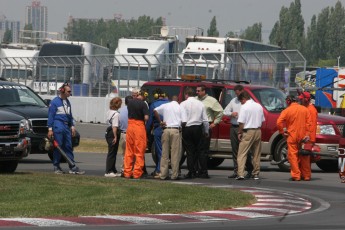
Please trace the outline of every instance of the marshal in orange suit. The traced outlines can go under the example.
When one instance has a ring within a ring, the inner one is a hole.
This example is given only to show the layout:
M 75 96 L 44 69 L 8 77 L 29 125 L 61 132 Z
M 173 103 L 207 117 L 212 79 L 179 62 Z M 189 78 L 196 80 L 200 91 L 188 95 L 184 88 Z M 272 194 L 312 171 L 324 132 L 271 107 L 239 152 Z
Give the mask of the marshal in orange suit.
M 303 141 L 308 141 L 310 138 L 311 122 L 311 118 L 310 113 L 307 108 L 297 103 L 294 96 L 291 95 L 286 98 L 286 102 L 288 106 L 285 110 L 283 110 L 277 121 L 277 126 L 280 133 L 284 135 L 287 140 L 288 150 L 288 160 L 290 164 L 291 169 L 290 170 L 292 180 L 296 181 L 300 181 L 301 179 L 310 180 L 310 156 L 302 156 L 297 153 Z

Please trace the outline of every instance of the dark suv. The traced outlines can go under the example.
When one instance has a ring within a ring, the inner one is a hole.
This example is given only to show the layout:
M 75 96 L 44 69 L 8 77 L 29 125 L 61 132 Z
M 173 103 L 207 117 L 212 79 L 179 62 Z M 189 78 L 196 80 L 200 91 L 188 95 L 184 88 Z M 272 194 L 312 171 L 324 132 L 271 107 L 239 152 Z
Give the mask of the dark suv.
M 259 85 L 243 84 L 244 88 L 254 100 L 262 105 L 264 109 L 265 121 L 262 126 L 262 149 L 261 160 L 270 161 L 274 164 L 281 162 L 287 157 L 287 145 L 285 140 L 278 131 L 276 125 L 277 118 L 282 110 L 286 108 L 285 100 L 286 96 L 281 90 L 271 87 Z M 207 88 L 206 89 L 207 94 L 216 98 L 224 108 L 235 95 L 233 88 L 237 83 L 221 81 L 216 82 L 214 81 L 180 80 L 170 80 L 166 79 L 153 82 L 147 82 L 141 87 L 149 92 L 149 102 L 154 101 L 152 92 L 157 88 L 161 88 L 166 93 L 170 96 L 175 95 L 179 96 L 180 101 L 184 101 L 183 92 L 186 87 L 195 87 L 200 84 L 204 84 Z M 340 138 L 344 135 L 345 117 L 323 114 L 319 114 L 318 121 L 316 141 L 321 148 L 321 152 L 333 155 L 337 155 Z M 212 137 L 210 146 L 209 161 L 209 168 L 216 167 L 222 163 L 227 158 L 231 158 L 230 130 L 231 126 L 229 117 L 224 116 L 221 123 L 215 127 L 212 133 Z M 322 157 L 320 161 L 316 162 L 319 168 L 325 171 L 335 171 L 337 168 L 337 160 L 332 157 Z M 279 168 L 284 171 L 289 170 L 289 163 L 278 163 Z
M 26 133 L 26 137 L 30 138 L 31 142 L 31 154 L 36 153 L 48 153 L 44 148 L 45 143 L 44 139 L 48 132 L 47 122 L 48 118 L 48 107 L 46 102 L 32 90 L 28 87 L 23 85 L 11 82 L 4 81 L 0 81 L 0 111 L 3 111 L 13 115 L 13 117 L 19 117 L 27 121 L 28 126 L 28 130 Z M 74 146 L 78 146 L 80 138 L 79 132 L 72 140 Z M 52 152 L 48 152 L 50 159 L 52 159 Z
M 21 116 L 8 112 L 0 110 L 0 173 L 11 173 L 15 171 L 17 167 L 19 160 L 27 156 L 30 151 L 31 144 L 30 139 L 26 137 L 26 135 L 29 129 L 28 121 Z

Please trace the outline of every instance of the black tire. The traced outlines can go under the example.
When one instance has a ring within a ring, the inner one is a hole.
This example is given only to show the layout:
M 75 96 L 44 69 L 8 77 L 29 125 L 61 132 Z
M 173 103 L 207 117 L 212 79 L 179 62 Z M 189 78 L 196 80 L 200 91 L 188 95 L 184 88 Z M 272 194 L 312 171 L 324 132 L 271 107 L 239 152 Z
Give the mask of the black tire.
M 320 169 L 326 172 L 337 172 L 338 170 L 338 161 L 336 160 L 319 160 L 321 161 L 317 161 L 316 164 Z
M 284 161 L 285 160 L 287 159 L 287 153 L 288 155 L 287 148 L 287 144 L 285 139 L 281 139 L 278 143 L 275 149 L 274 154 L 274 158 L 276 162 L 280 162 L 283 161 L 285 162 L 281 162 L 283 163 L 278 164 L 278 166 L 281 171 L 288 172 L 290 171 L 290 165 L 288 161 Z
M 1 161 L 0 164 L 0 173 L 14 173 L 18 165 L 18 161 L 16 160 L 12 161 Z
M 155 148 L 154 141 L 151 146 L 151 155 L 153 160 L 156 165 L 157 163 L 157 156 L 155 152 Z M 180 167 L 182 166 L 185 161 L 186 157 L 186 152 L 182 146 L 182 154 L 180 162 Z
M 207 166 L 209 169 L 213 169 L 219 166 L 219 165 L 223 163 L 224 159 L 222 158 L 209 158 L 207 162 Z

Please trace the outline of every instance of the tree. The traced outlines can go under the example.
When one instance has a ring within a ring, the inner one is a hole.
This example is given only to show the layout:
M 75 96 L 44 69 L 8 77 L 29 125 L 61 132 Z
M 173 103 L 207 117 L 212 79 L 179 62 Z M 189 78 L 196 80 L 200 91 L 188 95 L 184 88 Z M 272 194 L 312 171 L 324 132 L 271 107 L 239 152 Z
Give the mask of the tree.
M 210 27 L 207 31 L 207 35 L 211 37 L 218 37 L 219 35 L 219 31 L 217 29 L 216 17 L 214 16 L 211 21 L 210 23 Z
M 287 49 L 299 49 L 302 53 L 304 46 L 304 20 L 301 13 L 301 5 L 300 0 L 296 0 L 292 3 L 291 3 L 289 9 L 283 6 L 280 12 L 279 21 L 275 23 L 274 27 L 269 37 L 271 44 L 275 44 L 283 47 Z
M 338 1 L 335 6 L 336 7 L 331 7 L 328 23 L 327 32 L 327 58 L 329 59 L 333 59 L 341 55 L 341 50 L 340 48 L 343 42 L 344 42 L 344 38 L 342 36 L 344 33 L 344 25 L 345 25 L 344 21 L 345 13 L 340 1 Z
M 7 29 L 4 34 L 3 38 L 3 42 L 5 43 L 9 43 L 13 42 L 12 34 L 12 30 L 9 30 Z
M 319 47 L 320 41 L 319 43 L 319 38 L 317 35 L 317 19 L 315 15 L 314 14 L 311 20 L 311 24 L 308 28 L 307 31 L 306 42 L 305 53 L 305 57 L 308 61 L 311 64 L 315 63 L 318 60 L 319 56 Z
M 26 39 L 22 42 L 26 43 L 30 43 L 34 44 L 35 43 L 32 32 L 33 29 L 32 24 L 27 24 L 24 26 L 24 30 L 25 32 L 23 34 L 23 39 Z
M 128 21 L 124 20 L 108 20 L 106 21 L 102 19 L 95 21 L 91 21 L 83 19 L 79 20 L 73 20 L 69 23 L 65 29 L 65 34 L 67 34 L 69 40 L 82 41 L 86 41 L 90 42 L 104 46 L 108 46 L 110 49 L 110 53 L 114 53 L 118 43 L 118 39 L 122 37 L 148 37 L 152 35 L 152 27 L 157 26 L 162 26 L 163 22 L 162 18 L 154 19 L 148 16 L 143 15 L 136 19 L 132 18 L 132 19 Z
M 237 33 L 232 31 L 229 31 L 226 35 L 226 37 L 234 38 L 238 38 L 239 37 Z
M 249 40 L 253 41 L 262 42 L 262 23 L 255 23 L 255 24 L 246 28 L 244 32 L 240 35 L 240 38 Z

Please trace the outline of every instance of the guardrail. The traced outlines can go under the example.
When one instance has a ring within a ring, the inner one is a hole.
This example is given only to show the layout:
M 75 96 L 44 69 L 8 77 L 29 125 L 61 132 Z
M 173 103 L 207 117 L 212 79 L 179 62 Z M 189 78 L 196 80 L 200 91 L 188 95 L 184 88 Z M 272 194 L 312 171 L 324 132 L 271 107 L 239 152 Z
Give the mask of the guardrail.
M 56 95 L 59 87 L 62 83 L 67 81 L 72 84 L 72 92 L 73 96 L 90 97 L 105 97 L 113 92 L 122 97 L 128 95 L 133 87 L 140 87 L 144 82 L 167 78 L 179 78 L 183 75 L 205 75 L 207 79 L 240 80 L 245 80 L 252 83 L 289 89 L 293 76 L 289 75 L 289 69 L 301 65 L 305 70 L 306 62 L 303 56 L 297 50 L 284 50 L 282 51 L 268 51 L 228 53 L 198 54 L 191 53 L 187 54 L 178 53 L 174 54 L 146 55 L 116 55 L 74 56 L 30 57 L 12 57 L 0 58 L 0 69 L 2 78 L 27 85 L 40 94 Z

